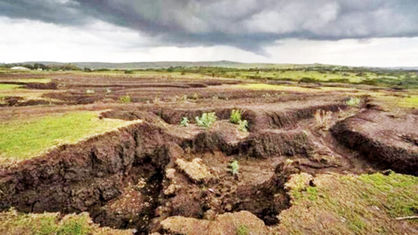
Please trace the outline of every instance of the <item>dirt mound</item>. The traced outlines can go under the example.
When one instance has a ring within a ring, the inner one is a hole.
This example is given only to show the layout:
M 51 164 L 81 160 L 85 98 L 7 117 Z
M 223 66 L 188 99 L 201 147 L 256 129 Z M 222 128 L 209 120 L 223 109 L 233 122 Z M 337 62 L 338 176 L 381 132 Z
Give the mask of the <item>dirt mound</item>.
M 385 112 L 381 112 L 376 110 L 367 110 L 337 123 L 331 130 L 334 136 L 342 143 L 348 147 L 361 153 L 366 158 L 375 164 L 379 165 L 384 168 L 389 168 L 399 172 L 418 175 L 418 147 L 417 143 L 418 137 L 418 119 L 413 115 L 406 115 L 398 117 Z

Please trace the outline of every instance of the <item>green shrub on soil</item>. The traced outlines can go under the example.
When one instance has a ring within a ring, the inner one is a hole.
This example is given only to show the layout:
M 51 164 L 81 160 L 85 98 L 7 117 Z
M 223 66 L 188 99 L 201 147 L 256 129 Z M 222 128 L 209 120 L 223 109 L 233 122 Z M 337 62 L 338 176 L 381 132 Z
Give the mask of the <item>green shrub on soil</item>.
M 198 126 L 208 128 L 212 126 L 217 119 L 215 112 L 210 112 L 212 113 L 204 113 L 200 116 L 202 117 L 195 117 L 196 123 Z
M 187 117 L 183 117 L 180 123 L 181 126 L 186 127 L 189 125 L 189 121 Z
M 236 175 L 239 173 L 239 164 L 237 160 L 232 161 L 229 165 L 229 166 L 231 174 L 235 176 Z
M 247 132 L 248 130 L 247 131 L 248 125 L 248 121 L 246 120 L 240 120 L 238 123 L 238 128 L 240 131 Z
M 240 225 L 237 229 L 236 234 L 239 235 L 248 235 L 249 233 L 248 227 L 245 225 Z
M 242 114 L 241 110 L 234 110 L 234 108 L 231 112 L 230 118 L 230 122 L 236 124 L 238 124 L 241 119 Z
M 354 97 L 350 97 L 350 99 L 346 101 L 346 104 L 350 106 L 357 106 L 359 105 L 361 100 L 359 99 L 361 98 Z
M 119 101 L 122 103 L 131 103 L 131 97 L 128 95 L 123 96 L 119 97 Z
M 52 147 L 66 143 L 74 143 L 83 138 L 96 134 L 101 133 L 126 125 L 131 122 L 113 119 L 98 119 L 99 112 L 82 111 L 62 114 L 56 114 L 40 117 L 28 119 L 22 119 L 4 122 L 0 123 L 0 160 L 21 160 L 33 157 Z

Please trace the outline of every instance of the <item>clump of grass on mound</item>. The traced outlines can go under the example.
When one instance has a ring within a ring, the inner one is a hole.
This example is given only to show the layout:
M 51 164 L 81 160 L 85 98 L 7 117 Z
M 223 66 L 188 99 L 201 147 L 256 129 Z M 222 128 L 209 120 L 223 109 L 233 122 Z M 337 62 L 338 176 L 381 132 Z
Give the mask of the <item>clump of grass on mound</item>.
M 1 160 L 21 160 L 33 157 L 54 146 L 69 143 L 74 143 L 81 139 L 92 135 L 102 133 L 131 123 L 126 121 L 113 119 L 98 119 L 98 112 L 81 111 L 62 114 L 53 114 L 41 117 L 9 121 L 0 123 L 0 156 Z
M 290 191 L 292 207 L 280 214 L 280 230 L 293 234 L 299 234 L 309 231 L 310 234 L 383 234 L 398 234 L 411 233 L 413 227 L 418 228 L 416 221 L 404 221 L 400 222 L 395 218 L 406 216 L 416 215 L 418 211 L 418 177 L 393 173 L 387 175 L 377 174 L 355 176 L 351 175 L 326 174 L 317 176 L 312 183 L 316 186 L 310 186 L 307 182 L 303 188 L 298 179 Z M 405 226 L 402 222 L 409 223 L 410 226 Z
M 54 234 L 61 235 L 74 235 L 97 234 L 116 234 L 120 235 L 125 234 L 132 234 L 132 231 L 126 230 L 118 230 L 107 228 L 101 228 L 96 224 L 94 224 L 88 214 L 88 213 L 66 215 L 61 219 L 59 219 L 59 213 L 27 214 L 19 213 L 13 209 L 6 212 L 0 213 L 0 234 L 18 235 L 23 234 L 50 235 Z
M 215 112 L 211 112 L 209 113 L 203 113 L 201 116 L 201 117 L 196 116 L 195 119 L 197 125 L 201 127 L 209 128 L 216 122 L 217 118 L 216 114 Z

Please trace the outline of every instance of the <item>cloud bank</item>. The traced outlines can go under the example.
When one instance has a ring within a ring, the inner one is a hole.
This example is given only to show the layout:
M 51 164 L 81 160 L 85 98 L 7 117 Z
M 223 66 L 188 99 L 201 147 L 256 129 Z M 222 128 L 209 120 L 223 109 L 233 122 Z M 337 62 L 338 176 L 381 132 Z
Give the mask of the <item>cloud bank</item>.
M 278 40 L 290 38 L 322 40 L 363 39 L 385 37 L 418 37 L 418 4 L 416 0 L 294 0 L 144 0 L 1 0 L 0 5 L 0 16 L 4 16 L 14 19 L 27 19 L 68 26 L 85 26 L 98 21 L 103 21 L 109 24 L 134 30 L 153 38 L 154 44 L 190 47 L 191 46 L 211 46 L 222 45 L 238 47 L 250 51 L 259 51 L 264 47 L 270 45 Z

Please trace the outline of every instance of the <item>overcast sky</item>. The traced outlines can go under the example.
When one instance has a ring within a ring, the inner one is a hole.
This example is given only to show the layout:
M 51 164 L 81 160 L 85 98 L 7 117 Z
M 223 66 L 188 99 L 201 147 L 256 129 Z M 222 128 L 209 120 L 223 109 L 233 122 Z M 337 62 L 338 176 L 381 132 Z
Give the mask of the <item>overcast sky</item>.
M 60 61 L 64 62 L 79 61 L 125 62 L 142 61 L 191 61 L 230 60 L 246 62 L 291 63 L 319 63 L 370 66 L 418 66 L 418 0 L 238 0 L 31 0 L 0 0 L 0 62 L 45 61 Z

